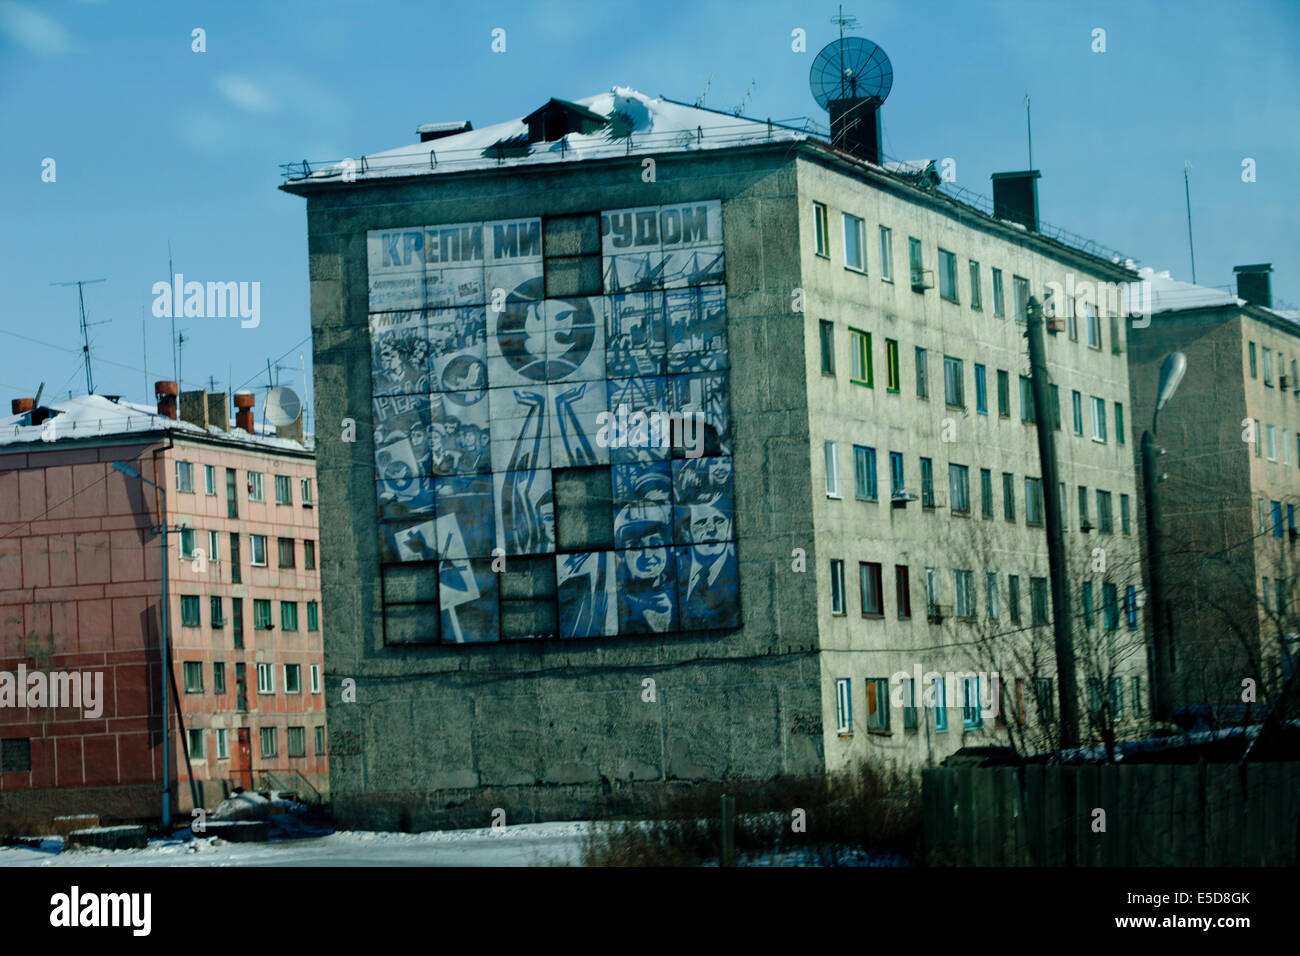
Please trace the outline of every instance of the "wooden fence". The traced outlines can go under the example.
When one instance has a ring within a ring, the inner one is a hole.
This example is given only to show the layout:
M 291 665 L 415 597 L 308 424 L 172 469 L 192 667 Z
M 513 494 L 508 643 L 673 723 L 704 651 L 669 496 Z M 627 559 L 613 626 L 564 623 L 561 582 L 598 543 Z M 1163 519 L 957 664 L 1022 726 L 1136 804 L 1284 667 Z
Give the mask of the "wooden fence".
M 1300 821 L 1300 763 L 1262 762 L 1239 767 L 1234 764 L 1128 764 L 1080 766 L 954 767 L 923 771 L 923 791 L 926 858 L 928 865 L 1232 866 L 1297 865 Z

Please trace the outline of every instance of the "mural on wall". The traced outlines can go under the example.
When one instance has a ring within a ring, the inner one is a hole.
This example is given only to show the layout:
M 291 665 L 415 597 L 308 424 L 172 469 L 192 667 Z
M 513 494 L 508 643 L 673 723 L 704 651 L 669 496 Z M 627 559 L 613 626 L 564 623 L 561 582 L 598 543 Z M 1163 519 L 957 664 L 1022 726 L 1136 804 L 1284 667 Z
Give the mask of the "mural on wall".
M 600 293 L 548 297 L 542 220 L 536 218 L 375 230 L 367 236 L 376 490 L 382 562 L 428 562 L 436 571 L 441 641 L 460 644 L 543 637 L 573 639 L 739 627 L 740 621 L 726 326 L 725 270 L 720 201 L 601 212 Z

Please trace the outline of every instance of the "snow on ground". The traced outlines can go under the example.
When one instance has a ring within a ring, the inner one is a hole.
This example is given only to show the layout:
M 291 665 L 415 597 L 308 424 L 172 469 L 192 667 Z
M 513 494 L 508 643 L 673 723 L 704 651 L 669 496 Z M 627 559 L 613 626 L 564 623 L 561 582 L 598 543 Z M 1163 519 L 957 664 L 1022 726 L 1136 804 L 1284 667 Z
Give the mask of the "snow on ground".
M 151 840 L 145 849 L 115 851 L 84 849 L 63 852 L 61 839 L 45 839 L 39 849 L 23 846 L 0 848 L 0 867 L 43 866 L 429 866 L 525 866 L 577 864 L 588 824 L 581 822 L 554 822 L 503 827 L 413 834 L 363 831 L 339 831 L 323 837 L 255 843 L 231 843 L 215 838 Z

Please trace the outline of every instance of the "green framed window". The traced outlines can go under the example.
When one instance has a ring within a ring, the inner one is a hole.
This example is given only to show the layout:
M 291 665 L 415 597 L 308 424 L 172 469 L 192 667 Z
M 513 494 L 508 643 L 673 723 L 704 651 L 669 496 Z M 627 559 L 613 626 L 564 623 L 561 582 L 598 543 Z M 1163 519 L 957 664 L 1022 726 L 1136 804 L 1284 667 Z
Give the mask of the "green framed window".
M 871 337 L 870 333 L 855 329 L 849 329 L 851 365 L 851 380 L 854 384 L 858 384 L 867 387 L 873 387 L 873 371 L 871 351 Z

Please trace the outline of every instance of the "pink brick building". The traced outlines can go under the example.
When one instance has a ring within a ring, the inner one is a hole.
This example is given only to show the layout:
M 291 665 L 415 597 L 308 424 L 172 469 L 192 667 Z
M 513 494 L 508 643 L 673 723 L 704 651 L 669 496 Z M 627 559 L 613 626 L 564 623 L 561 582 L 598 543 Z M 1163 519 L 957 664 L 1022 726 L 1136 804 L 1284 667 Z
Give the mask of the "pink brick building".
M 314 453 L 298 422 L 287 434 L 257 433 L 250 409 L 229 429 L 225 394 L 181 394 L 179 419 L 174 383 L 160 383 L 157 409 L 93 394 L 33 409 L 29 400 L 15 401 L 13 417 L 0 420 L 0 826 L 43 823 L 58 813 L 98 813 L 103 819 L 156 820 L 163 787 L 159 613 L 162 589 L 158 495 L 152 487 L 112 468 L 119 461 L 166 489 L 169 581 L 168 624 L 173 691 L 168 703 L 172 745 L 173 818 L 183 823 L 191 816 L 191 774 L 201 803 L 210 809 L 235 786 L 297 789 L 311 798 L 328 790 Z M 14 692 L 19 666 L 32 673 L 81 675 L 87 697 L 78 708 L 50 692 L 43 701 L 30 685 Z M 96 676 L 102 675 L 102 699 L 89 700 Z M 236 405 L 249 405 L 253 396 L 236 395 Z

